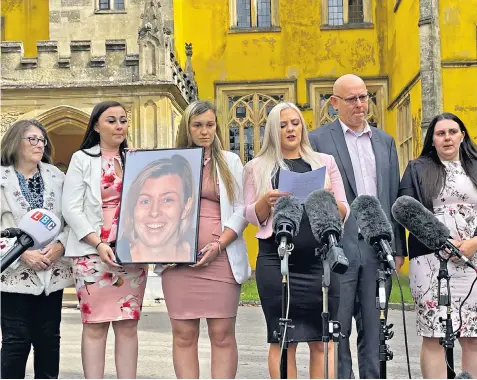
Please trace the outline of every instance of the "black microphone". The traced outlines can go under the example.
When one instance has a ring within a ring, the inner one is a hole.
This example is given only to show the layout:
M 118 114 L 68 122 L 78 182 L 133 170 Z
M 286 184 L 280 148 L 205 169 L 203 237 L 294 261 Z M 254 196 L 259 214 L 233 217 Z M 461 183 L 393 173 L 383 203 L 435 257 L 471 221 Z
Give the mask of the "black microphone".
M 329 250 L 327 256 L 332 271 L 339 274 L 344 274 L 349 267 L 349 263 L 343 251 L 338 245 L 338 243 L 342 237 L 343 227 L 335 197 L 329 192 L 325 190 L 316 190 L 309 194 L 305 202 L 305 210 L 309 219 L 312 232 L 316 240 L 320 243 L 327 246 Z
M 387 218 L 383 210 L 379 201 L 376 197 L 368 195 L 360 195 L 352 203 L 350 207 L 357 220 L 357 224 L 367 244 L 373 246 L 378 245 L 386 256 L 386 260 L 392 270 L 396 270 L 396 268 L 393 249 L 391 248 L 390 243 L 393 239 L 393 232 L 392 227 Z
M 462 372 L 454 378 L 457 379 L 473 379 L 471 375 L 469 375 L 471 374 L 465 371 Z
M 3 238 L 12 238 L 17 237 L 23 234 L 23 232 L 21 229 L 17 228 L 7 228 L 7 229 L 0 232 L 0 237 Z
M 451 239 L 450 231 L 446 226 L 437 219 L 433 213 L 426 209 L 423 205 L 413 198 L 408 196 L 401 196 L 396 201 L 392 207 L 392 213 L 397 222 L 407 229 L 412 234 L 423 244 L 431 250 L 436 251 L 445 250 L 451 254 L 459 258 L 468 266 L 477 272 L 476 267 L 468 258 L 461 254 L 460 250 L 447 239 Z
M 273 214 L 273 222 L 272 226 L 276 236 L 276 242 L 279 244 L 278 253 L 283 255 L 293 242 L 293 238 L 298 235 L 300 225 L 303 213 L 303 209 L 300 201 L 295 197 L 290 195 L 281 197 L 280 197 L 275 204 Z

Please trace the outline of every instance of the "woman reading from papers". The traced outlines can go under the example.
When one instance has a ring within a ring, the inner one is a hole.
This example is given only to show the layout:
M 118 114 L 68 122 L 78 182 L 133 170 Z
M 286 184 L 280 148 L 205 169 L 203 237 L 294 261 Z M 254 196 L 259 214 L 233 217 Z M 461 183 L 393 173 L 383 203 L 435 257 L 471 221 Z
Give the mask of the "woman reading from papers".
M 244 169 L 244 197 L 246 206 L 245 215 L 249 222 L 260 227 L 256 236 L 259 242 L 259 252 L 256 265 L 256 277 L 258 289 L 267 325 L 268 339 L 270 346 L 268 364 L 271 378 L 279 378 L 280 347 L 272 332 L 279 331 L 279 320 L 281 316 L 282 288 L 281 282 L 280 259 L 277 254 L 278 248 L 272 228 L 272 210 L 278 198 L 288 194 L 277 190 L 281 169 L 302 173 L 326 166 L 325 189 L 331 191 L 335 196 L 341 217 L 345 219 L 349 211 L 341 176 L 332 156 L 314 152 L 310 145 L 306 126 L 302 115 L 296 106 L 290 103 L 280 103 L 271 110 L 266 124 L 263 145 L 256 158 L 249 162 Z M 289 259 L 290 295 L 290 317 L 295 328 L 288 330 L 288 336 L 295 342 L 307 342 L 310 349 L 310 378 L 322 378 L 324 370 L 321 315 L 322 309 L 322 283 L 323 267 L 320 256 L 315 256 L 315 250 L 319 245 L 312 234 L 307 214 L 303 213 L 298 237 L 294 239 L 295 248 Z M 339 302 L 339 278 L 332 274 L 329 292 L 330 320 L 336 320 Z M 288 345 L 288 378 L 296 378 L 296 343 Z M 328 374 L 333 378 L 333 370 Z M 330 362 L 330 370 L 334 366 Z

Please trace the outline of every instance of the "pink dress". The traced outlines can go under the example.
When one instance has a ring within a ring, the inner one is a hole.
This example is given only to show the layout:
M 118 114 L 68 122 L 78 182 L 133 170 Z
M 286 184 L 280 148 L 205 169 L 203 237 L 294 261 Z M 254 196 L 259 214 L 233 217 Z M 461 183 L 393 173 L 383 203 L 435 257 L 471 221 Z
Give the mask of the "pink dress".
M 199 268 L 192 268 L 187 265 L 179 265 L 165 269 L 162 275 L 162 281 L 163 291 L 169 315 L 171 319 L 228 318 L 235 317 L 237 313 L 241 287 L 235 280 L 230 265 L 226 251 L 222 250 L 216 259 L 207 266 Z M 203 171 L 199 220 L 199 235 L 198 250 L 202 249 L 206 244 L 213 242 L 220 237 L 221 233 L 220 201 L 218 184 L 214 184 L 210 175 L 210 159 L 206 159 Z
M 83 323 L 98 323 L 132 319 L 139 320 L 145 289 L 148 269 L 147 265 L 125 265 L 121 268 L 113 268 L 102 262 L 97 254 L 73 258 L 73 272 L 75 279 L 77 295 L 79 302 Z M 101 240 L 110 243 L 116 239 L 117 217 L 119 209 L 120 196 L 122 187 L 122 179 L 116 175 L 114 167 L 116 159 L 120 163 L 119 156 L 106 152 L 102 152 L 102 167 L 101 192 L 103 204 L 102 208 L 104 223 L 101 229 Z

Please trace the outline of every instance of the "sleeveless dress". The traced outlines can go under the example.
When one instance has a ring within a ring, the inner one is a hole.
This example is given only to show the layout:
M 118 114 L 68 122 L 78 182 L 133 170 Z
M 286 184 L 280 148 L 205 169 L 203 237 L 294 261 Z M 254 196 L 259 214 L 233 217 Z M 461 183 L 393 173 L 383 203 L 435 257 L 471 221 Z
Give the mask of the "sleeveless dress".
M 162 275 L 162 286 L 169 317 L 173 319 L 228 318 L 237 316 L 241 286 L 236 282 L 231 269 L 226 250 L 224 248 L 214 261 L 204 267 L 193 268 L 188 265 L 179 265 L 165 269 Z M 210 173 L 210 158 L 204 160 L 199 219 L 199 230 L 198 247 L 199 251 L 208 244 L 214 241 L 220 237 L 222 230 L 220 208 L 219 185 L 213 183 Z
M 323 333 L 321 314 L 323 310 L 322 284 L 323 266 L 320 254 L 315 250 L 323 248 L 313 236 L 310 225 L 308 215 L 304 211 L 299 230 L 298 236 L 294 238 L 294 249 L 289 257 L 290 320 L 295 327 L 288 330 L 287 336 L 295 342 L 321 341 Z M 267 239 L 259 239 L 259 251 L 256 264 L 256 278 L 258 291 L 267 326 L 267 343 L 278 343 L 278 339 L 273 335 L 274 331 L 279 331 L 279 320 L 282 315 L 282 288 L 281 261 L 278 255 L 278 245 L 275 241 L 275 233 Z M 339 303 L 340 285 L 339 275 L 331 271 L 328 303 L 330 316 L 330 320 L 337 320 Z M 311 166 L 301 158 L 285 160 L 290 170 L 301 173 L 311 171 Z M 273 189 L 278 188 L 279 171 L 272 181 Z
M 452 238 L 457 241 L 471 239 L 477 226 L 477 190 L 463 169 L 459 161 L 442 161 L 446 168 L 446 182 L 443 189 L 437 198 L 433 200 L 434 215 L 449 228 Z M 417 318 L 417 329 L 418 335 L 429 337 L 445 337 L 444 325 L 439 322 L 439 317 L 446 317 L 446 307 L 438 305 L 438 277 L 440 262 L 434 253 L 414 258 L 410 262 L 410 279 L 411 291 L 416 304 Z M 475 278 L 475 272 L 459 260 L 455 262 L 449 260 L 447 266 L 450 277 L 450 283 L 453 329 L 457 329 L 459 325 L 459 313 L 460 301 L 466 297 Z M 462 308 L 462 320 L 461 337 L 477 337 L 477 286 L 474 286 L 473 292 Z M 477 253 L 472 258 L 473 265 L 477 265 Z
M 125 265 L 121 268 L 113 268 L 102 262 L 99 255 L 87 255 L 73 258 L 73 271 L 81 313 L 83 323 L 97 323 L 131 319 L 139 320 L 147 279 L 148 265 Z M 101 186 L 102 208 L 104 223 L 101 229 L 101 241 L 108 243 L 114 242 L 116 238 L 117 218 L 122 187 L 122 179 L 115 173 L 115 160 L 120 163 L 119 156 L 106 152 L 102 152 L 102 167 Z

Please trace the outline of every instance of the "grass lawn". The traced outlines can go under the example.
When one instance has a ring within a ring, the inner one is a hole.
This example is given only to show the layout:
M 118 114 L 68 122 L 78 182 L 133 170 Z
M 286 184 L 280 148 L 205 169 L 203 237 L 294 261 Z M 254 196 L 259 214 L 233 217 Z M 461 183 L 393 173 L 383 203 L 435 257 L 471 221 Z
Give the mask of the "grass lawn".
M 259 301 L 258 293 L 255 280 L 251 279 L 242 285 L 241 298 L 242 301 Z M 400 280 L 403 292 L 404 303 L 408 303 L 412 304 L 413 300 L 410 291 L 409 285 L 409 281 L 407 277 L 401 276 Z M 400 303 L 401 299 L 397 279 L 393 275 L 393 286 L 390 298 L 390 303 Z

